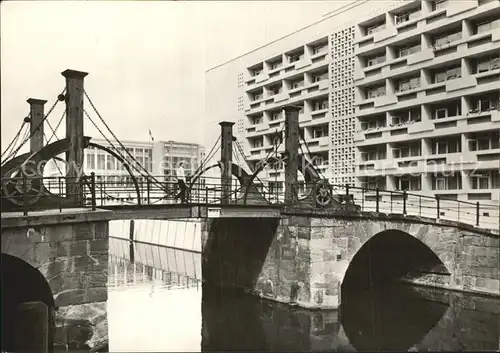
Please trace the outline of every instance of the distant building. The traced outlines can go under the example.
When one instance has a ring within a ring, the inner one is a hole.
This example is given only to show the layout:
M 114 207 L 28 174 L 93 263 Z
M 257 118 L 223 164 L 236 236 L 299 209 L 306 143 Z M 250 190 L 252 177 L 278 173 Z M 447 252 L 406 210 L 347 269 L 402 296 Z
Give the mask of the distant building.
M 181 160 L 185 162 L 185 172 L 187 177 L 192 176 L 205 157 L 205 148 L 197 144 L 173 141 L 144 142 L 138 141 L 121 141 L 125 150 L 116 143 L 112 143 L 128 163 L 131 172 L 140 182 L 145 174 L 153 175 L 157 180 L 175 182 L 175 170 Z M 91 147 L 84 150 L 84 158 L 83 173 L 88 176 L 94 171 L 97 183 L 106 182 L 107 192 L 113 189 L 123 192 L 125 197 L 134 193 L 132 179 L 124 164 L 110 154 L 103 150 Z M 45 176 L 51 176 L 56 177 L 65 175 L 65 167 L 64 162 L 52 159 L 45 167 Z M 90 142 L 115 150 L 106 140 L 93 138 Z

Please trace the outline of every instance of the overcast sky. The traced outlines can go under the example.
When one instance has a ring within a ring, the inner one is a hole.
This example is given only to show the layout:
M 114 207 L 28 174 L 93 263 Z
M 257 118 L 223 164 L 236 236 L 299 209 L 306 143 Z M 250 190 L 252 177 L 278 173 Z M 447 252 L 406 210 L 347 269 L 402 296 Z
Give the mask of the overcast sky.
M 48 100 L 46 113 L 66 83 L 60 73 L 68 68 L 89 72 L 85 82 L 85 88 L 103 117 L 121 140 L 149 140 L 148 129 L 152 129 L 155 140 L 175 140 L 203 143 L 204 85 L 205 70 L 318 20 L 326 13 L 346 4 L 345 0 L 328 1 L 298 1 L 278 2 L 264 1 L 244 2 L 240 1 L 206 2 L 185 1 L 161 2 L 117 1 L 113 2 L 27 1 L 1 2 L 1 145 L 3 151 L 16 133 L 29 110 L 26 100 L 31 97 Z M 61 102 L 49 117 L 49 121 L 54 127 L 65 109 Z M 101 137 L 87 120 L 85 126 L 86 136 Z M 87 103 L 86 110 L 97 119 Z M 62 124 L 59 136 L 63 137 L 65 128 Z M 50 131 L 47 125 L 44 130 L 50 137 Z

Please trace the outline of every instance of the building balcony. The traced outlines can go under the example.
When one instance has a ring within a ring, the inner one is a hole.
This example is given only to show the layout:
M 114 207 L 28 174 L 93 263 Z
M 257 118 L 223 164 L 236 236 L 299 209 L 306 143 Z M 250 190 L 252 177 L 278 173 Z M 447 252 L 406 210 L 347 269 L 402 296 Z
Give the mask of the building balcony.
M 434 50 L 430 49 L 424 49 L 424 50 L 411 54 L 405 57 L 407 60 L 407 64 L 408 66 L 415 65 L 415 64 L 427 61 L 432 60 L 435 58 L 435 54 Z
M 466 76 L 451 80 L 449 80 L 445 81 L 446 92 L 456 91 L 459 90 L 474 87 L 477 85 L 477 79 L 473 76 Z
M 295 69 L 298 70 L 299 70 L 312 64 L 312 63 L 311 59 L 307 57 L 304 57 L 299 60 L 295 62 Z
M 447 6 L 446 9 L 446 13 L 447 17 L 452 17 L 464 12 L 471 10 L 478 7 L 478 5 L 477 1 L 449 1 Z
M 389 26 L 384 29 L 380 31 L 375 32 L 373 35 L 373 42 L 376 43 L 380 42 L 393 37 L 397 36 L 398 32 L 396 27 L 390 26 Z
M 390 94 L 388 95 L 380 96 L 373 99 L 374 105 L 374 107 L 381 107 L 389 105 L 396 104 L 398 101 L 397 96 L 392 94 Z
M 409 19 L 405 21 L 401 21 L 398 24 L 396 20 L 395 28 L 398 29 L 403 28 L 407 26 L 410 26 L 416 23 L 422 19 L 423 17 L 423 12 L 419 10 L 420 11 L 416 11 L 409 14 Z
M 328 47 L 329 46 L 325 46 L 325 47 L 321 49 L 321 50 L 314 54 L 312 54 L 310 58 L 311 60 L 312 61 L 321 57 L 325 56 L 329 54 Z

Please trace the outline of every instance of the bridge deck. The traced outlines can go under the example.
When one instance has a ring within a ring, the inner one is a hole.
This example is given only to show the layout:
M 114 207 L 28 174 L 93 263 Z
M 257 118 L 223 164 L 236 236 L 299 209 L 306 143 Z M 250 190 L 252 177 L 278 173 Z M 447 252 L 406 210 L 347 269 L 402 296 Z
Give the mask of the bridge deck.
M 160 219 L 164 220 L 173 219 L 198 218 L 210 217 L 223 218 L 279 218 L 283 207 L 282 205 L 235 205 L 237 204 L 221 205 L 191 204 L 164 204 L 160 205 L 114 205 L 100 207 L 101 209 L 113 211 L 113 220 L 132 219 Z

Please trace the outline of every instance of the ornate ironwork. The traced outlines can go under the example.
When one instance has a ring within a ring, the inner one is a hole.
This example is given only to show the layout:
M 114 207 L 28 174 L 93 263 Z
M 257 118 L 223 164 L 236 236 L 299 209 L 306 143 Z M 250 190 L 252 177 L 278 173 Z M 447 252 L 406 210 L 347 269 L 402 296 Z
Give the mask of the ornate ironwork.
M 69 139 L 61 139 L 44 147 L 39 151 L 35 153 L 26 153 L 15 158 L 5 163 L 2 167 L 1 173 L 2 181 L 1 189 L 2 195 L 2 208 L 6 210 L 14 210 L 19 208 L 26 204 L 31 208 L 35 207 L 40 209 L 49 208 L 82 206 L 75 204 L 72 198 L 52 193 L 43 183 L 44 168 L 49 160 L 54 159 L 60 159 L 56 156 L 68 151 L 70 142 Z M 130 176 L 134 186 L 140 203 L 140 191 L 139 184 L 135 176 L 132 172 L 126 160 L 109 148 L 90 142 L 91 137 L 84 137 L 84 148 L 93 147 L 104 151 L 115 157 L 119 162 L 123 164 Z M 85 177 L 80 180 L 68 181 L 67 182 L 88 182 Z

